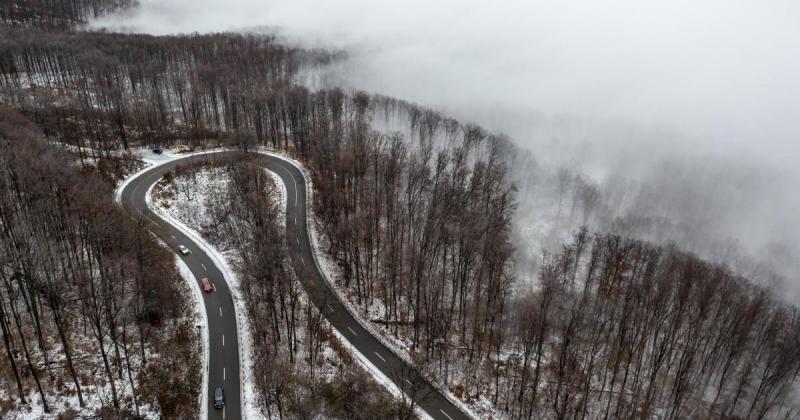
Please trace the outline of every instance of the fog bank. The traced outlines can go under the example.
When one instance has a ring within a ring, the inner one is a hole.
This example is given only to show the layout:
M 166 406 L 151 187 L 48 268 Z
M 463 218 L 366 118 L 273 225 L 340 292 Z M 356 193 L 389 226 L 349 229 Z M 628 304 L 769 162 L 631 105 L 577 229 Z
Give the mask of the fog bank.
M 659 3 L 618 0 L 568 2 L 511 0 L 503 3 L 445 0 L 435 2 L 343 0 L 335 2 L 268 0 L 142 0 L 138 10 L 96 21 L 92 26 L 157 34 L 241 30 L 266 27 L 303 44 L 347 49 L 352 59 L 327 71 L 325 81 L 414 101 L 506 133 L 553 169 L 563 166 L 586 173 L 601 184 L 623 176 L 664 188 L 663 196 L 678 197 L 681 184 L 693 183 L 682 197 L 701 208 L 714 210 L 698 223 L 713 225 L 713 235 L 728 235 L 751 254 L 765 260 L 774 260 L 766 250 L 780 248 L 782 256 L 773 262 L 784 275 L 792 275 L 784 261 L 800 261 L 800 170 L 796 162 L 800 157 L 800 76 L 800 3 L 783 0 L 762 2 L 710 0 L 703 2 L 680 0 Z M 669 172 L 674 164 L 681 161 L 679 173 Z M 678 210 L 669 216 L 681 218 Z
M 512 109 L 524 109 L 549 117 L 565 116 L 619 120 L 629 123 L 671 127 L 720 146 L 760 153 L 765 145 L 782 154 L 798 152 L 797 98 L 800 93 L 800 24 L 800 4 L 788 1 L 757 2 L 712 0 L 700 3 L 682 0 L 656 4 L 630 0 L 582 2 L 511 1 L 494 4 L 471 1 L 404 2 L 349 0 L 333 2 L 265 0 L 143 0 L 140 9 L 123 17 L 113 17 L 95 23 L 100 26 L 121 27 L 155 34 L 235 30 L 267 25 L 303 41 L 353 50 L 352 77 L 362 88 L 437 106 L 476 112 L 499 105 Z

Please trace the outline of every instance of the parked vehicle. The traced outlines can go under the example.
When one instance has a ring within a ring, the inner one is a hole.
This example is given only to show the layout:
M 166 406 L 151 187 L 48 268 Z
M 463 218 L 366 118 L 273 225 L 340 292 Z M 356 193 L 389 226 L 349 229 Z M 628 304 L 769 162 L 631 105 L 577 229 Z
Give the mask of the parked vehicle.
M 225 406 L 224 395 L 223 389 L 221 387 L 217 387 L 214 392 L 214 406 L 216 409 L 220 409 L 224 407 Z
M 202 279 L 201 277 L 201 282 L 203 289 L 204 293 L 210 293 L 214 290 L 213 287 L 208 278 L 204 277 Z
M 151 151 L 155 154 L 162 154 L 163 152 L 164 151 L 160 148 L 151 149 L 153 150 Z
M 183 245 L 179 245 L 178 248 L 181 254 L 186 255 L 190 254 L 191 252 L 187 247 Z

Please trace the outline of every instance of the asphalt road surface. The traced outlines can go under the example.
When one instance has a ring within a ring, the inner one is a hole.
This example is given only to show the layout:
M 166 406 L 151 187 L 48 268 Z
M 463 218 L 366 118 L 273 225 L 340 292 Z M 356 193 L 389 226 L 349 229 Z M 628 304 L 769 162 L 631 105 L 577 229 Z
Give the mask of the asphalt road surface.
M 176 252 L 177 256 L 183 260 L 199 282 L 202 277 L 207 277 L 215 289 L 212 293 L 203 293 L 204 302 L 209 326 L 209 359 L 208 409 L 209 419 L 241 419 L 241 414 L 238 340 L 234 306 L 231 293 L 223 276 L 211 259 L 197 244 L 178 229 L 162 219 L 147 207 L 145 200 L 147 190 L 167 173 L 177 166 L 190 160 L 207 160 L 202 156 L 182 159 L 157 166 L 145 172 L 128 184 L 122 192 L 122 205 L 133 217 L 147 222 L 150 230 Z M 226 407 L 222 410 L 216 410 L 213 406 L 213 393 L 216 387 L 222 387 L 225 393 Z M 192 253 L 183 256 L 178 250 L 178 245 L 185 245 Z
M 279 176 L 285 184 L 287 196 L 286 221 L 286 236 L 291 260 L 302 285 L 310 298 L 332 325 L 365 357 L 400 388 L 433 418 L 445 420 L 470 419 L 467 415 L 441 394 L 408 365 L 360 325 L 340 301 L 316 266 L 307 230 L 306 209 L 306 189 L 302 171 L 286 160 L 261 154 L 240 155 L 240 159 L 249 159 Z M 198 279 L 206 276 L 217 289 L 212 293 L 203 295 L 209 323 L 210 357 L 209 370 L 209 418 L 240 419 L 241 413 L 238 346 L 236 322 L 231 294 L 222 274 L 195 242 L 147 208 L 145 198 L 147 190 L 165 174 L 179 165 L 193 161 L 207 162 L 225 156 L 230 157 L 241 152 L 219 152 L 188 157 L 157 166 L 141 175 L 126 186 L 122 193 L 122 203 L 132 216 L 146 220 L 155 234 L 177 252 Z M 215 410 L 213 406 L 213 390 L 220 385 L 225 390 L 226 410 Z M 179 244 L 187 246 L 192 252 L 185 256 L 176 251 Z

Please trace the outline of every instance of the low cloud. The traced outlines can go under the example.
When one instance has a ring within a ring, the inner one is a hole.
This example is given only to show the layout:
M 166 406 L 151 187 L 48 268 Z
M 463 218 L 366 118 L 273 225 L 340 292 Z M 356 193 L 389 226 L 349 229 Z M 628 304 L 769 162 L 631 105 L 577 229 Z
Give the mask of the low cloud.
M 95 21 L 92 26 L 156 34 L 248 30 L 266 26 L 301 44 L 348 49 L 352 58 L 330 74 L 338 83 L 418 102 L 507 133 L 553 167 L 567 165 L 588 173 L 600 182 L 621 173 L 652 183 L 664 161 L 684 160 L 701 169 L 705 160 L 714 161 L 716 178 L 703 180 L 703 188 L 730 190 L 738 173 L 758 174 L 736 200 L 712 203 L 729 234 L 755 254 L 779 242 L 790 256 L 800 257 L 800 227 L 795 215 L 800 214 L 800 124 L 796 123 L 800 110 L 800 3 L 782 0 L 759 2 L 729 0 L 650 2 L 619 0 L 565 2 L 512 0 L 503 2 L 343 0 L 337 2 L 266 0 L 142 0 L 138 10 Z M 694 191 L 695 200 L 705 196 Z

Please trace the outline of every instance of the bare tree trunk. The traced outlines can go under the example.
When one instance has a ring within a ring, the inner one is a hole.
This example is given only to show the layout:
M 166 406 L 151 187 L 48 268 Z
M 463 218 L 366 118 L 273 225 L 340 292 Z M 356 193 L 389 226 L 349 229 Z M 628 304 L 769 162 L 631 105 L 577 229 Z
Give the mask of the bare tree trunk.
M 42 403 L 44 412 L 49 413 L 50 411 L 49 406 L 41 385 L 37 371 L 36 364 L 31 359 L 27 344 L 22 328 L 19 316 L 14 302 L 13 301 L 14 296 L 9 295 L 12 313 L 21 342 L 28 366 L 36 384 Z M 2 300 L 2 293 L 0 293 L 0 300 Z M 8 282 L 5 283 L 8 287 Z
M 27 404 L 25 397 L 25 395 L 16 364 L 15 358 L 12 353 L 10 342 L 10 335 L 7 329 L 7 321 L 3 303 L 1 298 L 0 300 L 0 328 L 2 328 L 3 338 L 7 356 L 10 362 L 17 386 L 21 405 L 22 404 Z

